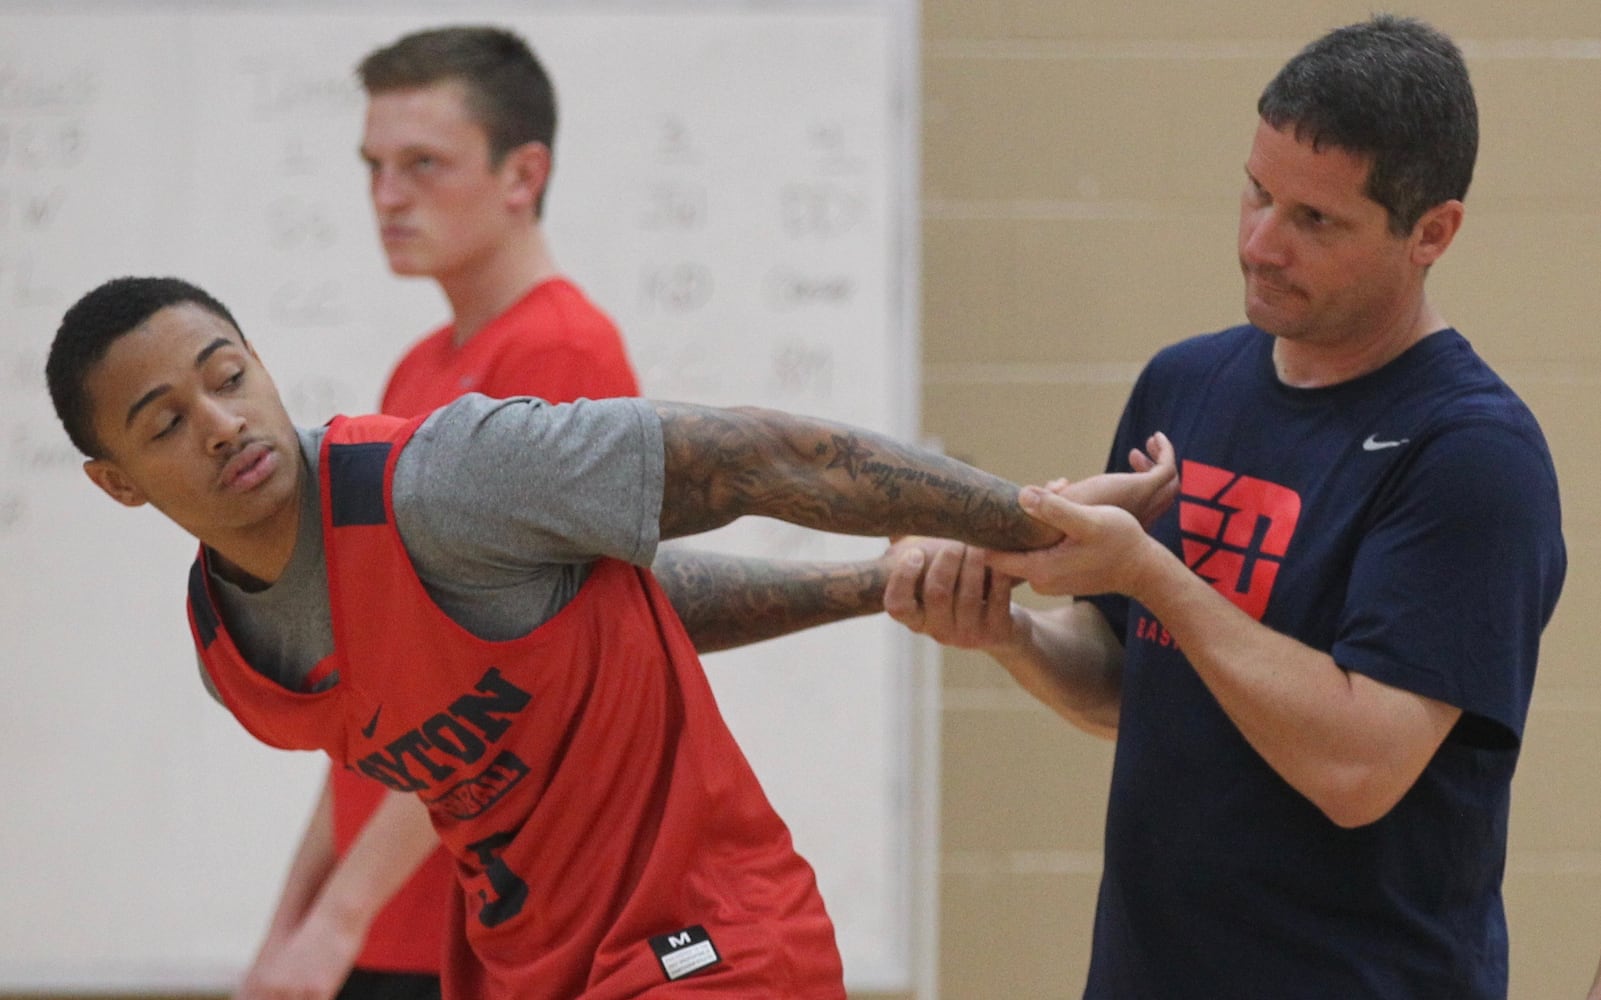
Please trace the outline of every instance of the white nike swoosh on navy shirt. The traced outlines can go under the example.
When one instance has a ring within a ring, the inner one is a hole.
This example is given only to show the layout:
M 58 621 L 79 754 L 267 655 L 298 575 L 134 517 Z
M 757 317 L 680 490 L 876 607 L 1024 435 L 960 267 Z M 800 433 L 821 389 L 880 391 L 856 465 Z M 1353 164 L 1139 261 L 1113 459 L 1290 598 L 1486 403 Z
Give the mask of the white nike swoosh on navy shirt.
M 1408 443 L 1409 439 L 1405 438 L 1390 440 L 1379 440 L 1376 434 L 1370 434 L 1362 443 L 1363 450 L 1369 452 L 1382 450 L 1399 446 Z

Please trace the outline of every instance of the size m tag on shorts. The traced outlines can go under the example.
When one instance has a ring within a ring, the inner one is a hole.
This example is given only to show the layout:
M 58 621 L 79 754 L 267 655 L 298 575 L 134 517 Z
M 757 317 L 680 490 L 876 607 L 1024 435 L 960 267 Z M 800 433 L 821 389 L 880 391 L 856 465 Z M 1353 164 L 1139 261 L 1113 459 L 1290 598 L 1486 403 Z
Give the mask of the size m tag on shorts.
M 679 931 L 650 938 L 649 943 L 660 963 L 667 979 L 671 981 L 685 977 L 720 962 L 721 958 L 705 929 L 698 924 Z

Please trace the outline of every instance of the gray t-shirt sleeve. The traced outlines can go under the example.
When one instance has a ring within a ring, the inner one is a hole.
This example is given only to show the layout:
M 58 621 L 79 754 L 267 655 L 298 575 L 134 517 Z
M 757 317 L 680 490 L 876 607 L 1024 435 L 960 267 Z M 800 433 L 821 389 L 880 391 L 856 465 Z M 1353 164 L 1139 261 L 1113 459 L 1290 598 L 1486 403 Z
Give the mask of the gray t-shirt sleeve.
M 664 461 L 660 419 L 646 401 L 628 398 L 580 401 L 557 405 L 526 397 L 498 400 L 472 393 L 433 413 L 419 428 L 396 462 L 394 497 L 397 526 L 420 574 L 430 581 L 446 579 L 494 589 L 555 564 L 586 564 L 603 555 L 648 567 L 658 544 Z
M 524 635 L 558 613 L 581 587 L 594 560 L 602 555 L 648 566 L 658 546 L 664 460 L 660 423 L 652 406 L 634 398 L 553 405 L 534 399 L 493 400 L 472 394 L 434 413 L 422 424 L 397 460 L 394 489 L 395 521 L 420 579 L 441 610 L 478 637 L 499 642 Z M 324 429 L 300 432 L 306 471 L 299 536 L 288 568 L 270 588 L 248 592 L 214 575 L 214 587 L 228 628 L 253 668 L 297 691 L 313 668 L 334 649 L 317 483 L 318 450 Z

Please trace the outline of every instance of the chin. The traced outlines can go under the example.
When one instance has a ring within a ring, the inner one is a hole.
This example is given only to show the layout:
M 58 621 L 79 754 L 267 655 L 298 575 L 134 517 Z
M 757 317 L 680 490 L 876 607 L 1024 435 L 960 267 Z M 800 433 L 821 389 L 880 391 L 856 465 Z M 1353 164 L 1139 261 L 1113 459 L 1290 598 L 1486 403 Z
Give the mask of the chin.
M 409 243 L 402 243 L 394 246 L 384 245 L 387 264 L 393 274 L 405 276 L 425 275 L 429 272 L 424 260 Z
M 430 272 L 424 267 L 412 261 L 404 259 L 398 259 L 391 257 L 388 265 L 392 274 L 403 277 L 416 277 L 427 276 Z
M 1248 301 L 1244 309 L 1247 320 L 1257 328 L 1271 335 L 1280 336 L 1294 327 L 1294 323 L 1280 311 L 1272 310 L 1260 304 L 1253 304 Z

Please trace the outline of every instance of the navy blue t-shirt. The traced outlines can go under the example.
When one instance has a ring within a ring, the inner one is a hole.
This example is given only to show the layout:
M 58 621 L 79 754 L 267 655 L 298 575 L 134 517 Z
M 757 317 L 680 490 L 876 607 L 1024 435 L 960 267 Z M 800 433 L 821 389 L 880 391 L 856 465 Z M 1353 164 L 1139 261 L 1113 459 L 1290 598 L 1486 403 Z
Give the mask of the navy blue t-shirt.
M 1107 821 L 1105 860 L 1086 997 L 1100 1000 L 1505 997 L 1508 945 L 1501 897 L 1510 785 L 1532 688 L 1541 633 L 1556 604 L 1566 565 L 1554 468 L 1540 429 L 1528 409 L 1453 330 L 1437 331 L 1376 372 L 1333 387 L 1294 390 L 1277 380 L 1272 361 L 1272 337 L 1250 326 L 1188 340 L 1159 353 L 1141 374 L 1125 410 L 1109 465 L 1126 470 L 1126 453 L 1159 429 L 1172 438 L 1181 466 L 1181 498 L 1152 529 L 1186 564 L 1259 621 L 1331 656 L 1342 668 L 1462 708 L 1462 718 L 1415 785 L 1385 818 L 1356 830 L 1341 829 L 1280 778 L 1245 741 L 1149 610 L 1123 597 L 1093 598 L 1126 644 L 1122 705 Z

